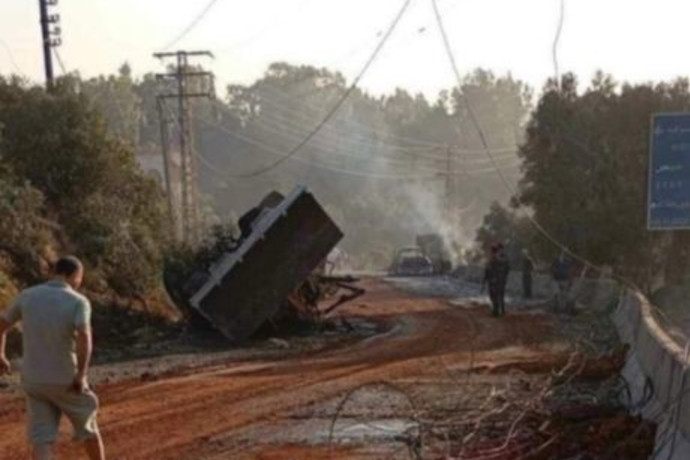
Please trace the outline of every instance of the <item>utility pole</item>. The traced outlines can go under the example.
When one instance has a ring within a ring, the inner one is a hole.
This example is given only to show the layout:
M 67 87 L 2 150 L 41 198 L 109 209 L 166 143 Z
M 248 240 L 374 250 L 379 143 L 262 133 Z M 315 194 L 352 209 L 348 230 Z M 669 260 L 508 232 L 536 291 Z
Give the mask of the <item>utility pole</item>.
M 164 175 L 167 198 L 168 206 L 168 212 L 172 227 L 177 235 L 177 226 L 176 222 L 174 193 L 171 176 L 170 163 L 171 162 L 169 148 L 169 121 L 164 109 L 164 99 L 159 96 L 157 98 L 157 106 L 160 124 L 161 136 L 161 144 L 164 168 Z
M 180 238 L 187 243 L 194 244 L 199 240 L 201 229 L 198 189 L 191 114 L 191 99 L 200 98 L 214 99 L 213 73 L 205 71 L 191 69 L 189 62 L 189 57 L 214 57 L 209 51 L 177 51 L 177 52 L 155 53 L 154 57 L 164 60 L 174 57 L 176 63 L 172 72 L 155 75 L 160 82 L 171 82 L 173 85 L 167 85 L 166 91 L 158 95 L 158 99 L 163 153 L 166 175 L 166 183 L 171 212 L 174 208 L 174 188 L 171 178 L 171 162 L 168 138 L 168 121 L 163 112 L 167 109 L 166 99 L 175 99 L 177 103 L 177 116 L 176 121 L 179 137 L 178 141 L 181 165 L 180 181 L 181 185 L 180 215 L 181 232 Z M 172 211 L 172 218 L 176 220 L 176 213 Z M 176 223 L 175 228 L 180 228 Z
M 40 20 L 43 48 L 46 83 L 47 88 L 52 88 L 54 80 L 54 72 L 52 58 L 52 49 L 61 45 L 61 30 L 59 26 L 60 18 L 59 14 L 55 13 L 51 13 L 50 8 L 57 6 L 58 0 L 39 0 Z

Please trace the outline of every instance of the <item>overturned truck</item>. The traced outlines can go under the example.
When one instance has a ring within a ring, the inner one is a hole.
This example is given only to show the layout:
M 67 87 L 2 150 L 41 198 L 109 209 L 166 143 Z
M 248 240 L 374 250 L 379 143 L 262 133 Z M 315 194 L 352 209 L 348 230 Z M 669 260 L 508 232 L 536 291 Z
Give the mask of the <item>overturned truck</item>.
M 305 288 L 321 281 L 329 281 L 346 288 L 354 279 L 320 277 L 318 270 L 329 254 L 342 238 L 343 234 L 305 187 L 297 187 L 286 197 L 273 193 L 268 195 L 260 205 L 246 213 L 240 221 L 242 236 L 233 250 L 224 254 L 210 267 L 203 283 L 189 299 L 191 306 L 225 336 L 233 342 L 241 342 L 251 337 L 267 321 L 276 315 L 286 302 L 296 308 L 302 308 L 299 295 Z M 340 303 L 362 293 L 356 288 L 350 288 L 350 296 L 342 296 Z M 315 300 L 307 298 L 306 303 Z

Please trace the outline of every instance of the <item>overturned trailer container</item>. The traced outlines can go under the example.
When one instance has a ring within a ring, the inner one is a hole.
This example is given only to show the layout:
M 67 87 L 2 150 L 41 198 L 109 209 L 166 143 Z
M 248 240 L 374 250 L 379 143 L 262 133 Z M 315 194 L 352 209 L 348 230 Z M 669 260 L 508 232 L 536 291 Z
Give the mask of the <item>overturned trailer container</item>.
M 342 233 L 311 194 L 305 187 L 297 187 L 277 205 L 259 214 L 253 223 L 251 231 L 234 251 L 226 254 L 211 267 L 208 280 L 190 299 L 191 305 L 231 341 L 240 342 L 252 336 L 264 322 L 275 315 L 288 295 L 296 289 L 326 258 L 329 253 L 343 237 Z

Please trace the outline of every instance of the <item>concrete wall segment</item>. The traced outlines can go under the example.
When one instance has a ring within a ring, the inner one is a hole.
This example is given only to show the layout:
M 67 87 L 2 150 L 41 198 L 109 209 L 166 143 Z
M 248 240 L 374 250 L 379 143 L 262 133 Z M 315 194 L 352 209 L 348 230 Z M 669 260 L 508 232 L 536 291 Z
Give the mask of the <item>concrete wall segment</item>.
M 613 319 L 622 341 L 630 345 L 631 349 L 623 373 L 630 389 L 630 406 L 633 411 L 640 411 L 642 415 L 657 422 L 657 448 L 653 459 L 674 460 L 690 460 L 690 362 L 687 352 L 690 348 L 681 346 L 665 331 L 658 318 L 654 308 L 642 294 L 629 292 L 621 297 L 618 309 L 613 313 Z M 641 408 L 636 407 L 636 401 L 643 401 L 645 392 L 649 392 L 653 388 L 653 397 Z

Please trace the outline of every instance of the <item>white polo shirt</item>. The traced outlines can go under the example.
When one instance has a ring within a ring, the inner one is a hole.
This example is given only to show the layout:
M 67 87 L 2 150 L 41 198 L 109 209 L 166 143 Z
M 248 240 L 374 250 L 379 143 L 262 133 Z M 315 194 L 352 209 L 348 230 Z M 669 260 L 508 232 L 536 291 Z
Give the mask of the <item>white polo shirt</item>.
M 72 382 L 77 371 L 77 362 L 75 350 L 75 334 L 78 327 L 90 326 L 91 308 L 88 299 L 74 290 L 65 282 L 54 280 L 22 291 L 2 317 L 11 324 L 22 323 L 23 352 L 22 377 L 25 383 L 65 385 Z

